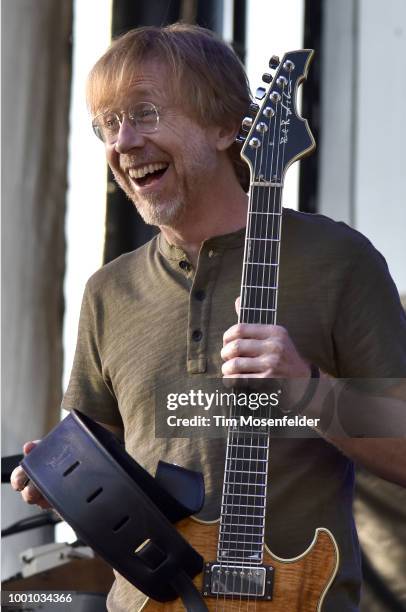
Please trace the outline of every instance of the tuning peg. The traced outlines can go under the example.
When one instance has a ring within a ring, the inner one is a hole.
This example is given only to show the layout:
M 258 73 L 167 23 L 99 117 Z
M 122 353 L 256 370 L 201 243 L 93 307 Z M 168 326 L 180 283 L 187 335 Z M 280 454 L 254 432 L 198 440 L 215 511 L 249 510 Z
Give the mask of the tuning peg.
M 255 94 L 255 98 L 259 100 L 263 99 L 266 93 L 266 92 L 265 88 L 261 87 L 258 87 Z
M 251 113 L 256 114 L 259 110 L 259 105 L 253 102 L 251 104 L 250 102 L 249 110 Z
M 275 69 L 279 66 L 280 62 L 280 58 L 278 56 L 274 55 L 270 58 L 269 62 L 269 66 L 271 69 Z
M 264 82 L 270 84 L 273 78 L 273 76 L 272 75 L 268 73 L 264 73 L 262 76 L 262 79 Z
M 250 117 L 245 117 L 242 122 L 242 130 L 243 130 L 248 132 L 251 128 L 252 127 L 253 119 Z
M 235 140 L 236 143 L 240 145 L 244 144 L 245 140 L 245 136 L 244 136 L 240 134 L 239 134 L 237 138 Z

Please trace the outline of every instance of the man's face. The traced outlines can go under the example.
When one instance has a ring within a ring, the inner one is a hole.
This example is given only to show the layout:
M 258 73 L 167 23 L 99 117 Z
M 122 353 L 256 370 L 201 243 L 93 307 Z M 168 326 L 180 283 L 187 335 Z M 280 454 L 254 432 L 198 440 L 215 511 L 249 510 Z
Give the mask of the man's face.
M 151 102 L 158 107 L 160 116 L 157 132 L 143 134 L 130 122 L 125 114 L 117 139 L 113 144 L 105 144 L 107 159 L 117 182 L 134 203 L 145 222 L 156 225 L 175 226 L 183 219 L 186 212 L 203 200 L 205 192 L 215 178 L 218 161 L 218 152 L 216 146 L 217 128 L 202 127 L 193 119 L 187 116 L 184 111 L 174 100 L 174 96 L 171 92 L 168 69 L 152 60 L 145 62 L 131 85 L 130 92 L 121 103 L 110 109 L 118 111 L 130 109 L 138 102 Z

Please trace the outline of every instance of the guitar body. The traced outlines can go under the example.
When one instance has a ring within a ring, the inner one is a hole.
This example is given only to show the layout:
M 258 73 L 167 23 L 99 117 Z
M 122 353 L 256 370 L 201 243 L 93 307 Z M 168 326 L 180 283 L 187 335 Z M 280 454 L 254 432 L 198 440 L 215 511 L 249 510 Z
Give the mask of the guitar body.
M 252 610 L 256 612 L 321 612 L 324 598 L 336 574 L 339 561 L 338 547 L 330 531 L 323 528 L 317 528 L 314 538 L 308 549 L 299 556 L 291 559 L 283 559 L 273 555 L 265 546 L 264 563 L 275 568 L 272 601 L 237 599 L 233 600 L 205 596 L 204 600 L 210 612 L 214 612 L 220 609 L 225 612 L 237 612 Z M 177 526 L 180 533 L 203 557 L 205 561 L 216 561 L 219 535 L 219 522 L 205 523 L 192 517 L 179 522 Z M 157 602 L 147 599 L 139 611 L 146 612 L 184 612 L 185 609 L 180 599 L 164 603 Z M 203 574 L 199 574 L 194 580 L 196 587 L 202 592 Z

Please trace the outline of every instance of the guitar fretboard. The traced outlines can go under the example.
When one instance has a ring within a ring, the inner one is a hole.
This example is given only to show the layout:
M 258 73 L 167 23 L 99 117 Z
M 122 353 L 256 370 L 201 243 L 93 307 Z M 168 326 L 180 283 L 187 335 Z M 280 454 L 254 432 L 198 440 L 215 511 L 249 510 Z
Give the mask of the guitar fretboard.
M 229 563 L 244 566 L 261 564 L 263 557 L 269 450 L 269 428 L 241 425 L 241 416 L 260 418 L 269 416 L 269 408 L 263 407 L 255 412 L 234 407 L 230 416 L 236 419 L 236 425 L 229 427 L 222 502 L 218 551 L 218 563 Z M 276 319 L 279 262 L 282 212 L 281 202 L 283 189 L 279 186 L 253 186 L 251 189 L 241 287 L 241 303 L 239 321 L 245 323 L 274 324 Z
M 266 324 L 275 323 L 276 317 L 278 279 L 282 209 L 281 203 L 282 197 L 282 187 L 254 186 L 251 191 L 243 266 L 241 296 L 240 322 L 251 323 L 262 323 Z
M 269 447 L 269 436 L 267 431 L 258 430 L 254 432 L 251 428 L 238 427 L 230 429 L 227 449 L 218 552 L 218 561 L 240 565 L 256 565 L 262 562 L 264 539 L 266 495 Z

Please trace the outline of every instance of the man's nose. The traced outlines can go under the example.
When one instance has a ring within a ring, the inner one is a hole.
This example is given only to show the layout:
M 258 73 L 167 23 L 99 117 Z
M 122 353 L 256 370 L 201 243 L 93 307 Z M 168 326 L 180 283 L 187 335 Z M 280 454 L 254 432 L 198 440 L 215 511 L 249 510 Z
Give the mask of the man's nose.
M 117 153 L 125 153 L 129 151 L 134 148 L 138 148 L 144 146 L 145 142 L 145 137 L 129 119 L 124 114 L 122 120 L 115 144 L 114 146 Z

